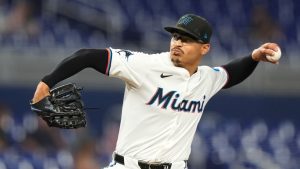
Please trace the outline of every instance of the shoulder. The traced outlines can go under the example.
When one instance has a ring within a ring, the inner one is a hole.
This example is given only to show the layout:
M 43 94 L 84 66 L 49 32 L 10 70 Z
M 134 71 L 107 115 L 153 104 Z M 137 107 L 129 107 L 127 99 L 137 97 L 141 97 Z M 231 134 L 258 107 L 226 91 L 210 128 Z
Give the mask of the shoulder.
M 222 67 L 212 67 L 204 65 L 205 66 L 198 66 L 198 70 L 202 71 L 213 72 L 219 72 L 224 71 L 224 68 Z
M 137 55 L 150 55 L 155 56 L 160 55 L 164 55 L 170 52 L 153 53 L 149 53 L 145 52 L 137 51 L 126 49 L 119 49 L 110 47 L 106 49 L 109 50 L 112 52 L 117 53 L 119 54 L 123 52 L 125 53 L 129 53 Z
M 152 55 L 152 54 L 144 52 L 131 50 L 129 49 L 119 49 L 110 47 L 106 49 L 108 50 L 114 54 L 122 55 L 126 54 L 124 55 L 138 55 L 142 56 L 147 55 Z
M 159 59 L 167 58 L 168 54 L 168 52 L 156 53 L 148 53 L 144 52 L 136 51 L 125 49 L 115 49 L 110 47 L 106 49 L 110 51 L 112 57 L 120 57 L 124 58 L 128 61 L 129 59 L 134 58 L 134 60 L 139 60 L 141 59 L 147 61 Z
M 199 66 L 198 69 L 202 77 L 204 76 L 208 76 L 215 77 L 220 76 L 227 75 L 227 74 L 226 70 L 222 67 L 217 67 L 203 66 Z

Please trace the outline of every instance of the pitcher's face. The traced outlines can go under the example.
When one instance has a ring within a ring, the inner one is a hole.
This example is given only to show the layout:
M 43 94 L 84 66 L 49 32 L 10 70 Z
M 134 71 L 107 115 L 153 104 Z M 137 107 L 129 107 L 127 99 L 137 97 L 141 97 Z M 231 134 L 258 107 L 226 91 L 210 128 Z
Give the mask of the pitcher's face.
M 170 54 L 171 60 L 175 66 L 186 68 L 197 66 L 202 58 L 209 50 L 210 45 L 208 44 L 203 44 L 196 40 L 190 37 L 176 33 L 172 33 L 172 38 L 170 44 Z

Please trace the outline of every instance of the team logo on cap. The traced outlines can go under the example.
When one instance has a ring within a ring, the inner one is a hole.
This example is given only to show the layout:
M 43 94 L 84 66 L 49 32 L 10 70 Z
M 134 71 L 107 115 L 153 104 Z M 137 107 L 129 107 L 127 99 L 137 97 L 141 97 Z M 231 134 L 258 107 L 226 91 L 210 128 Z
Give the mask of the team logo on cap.
M 193 22 L 193 18 L 189 16 L 183 16 L 183 18 L 182 16 L 178 22 L 178 24 L 181 24 L 186 25 L 190 23 L 192 20 Z

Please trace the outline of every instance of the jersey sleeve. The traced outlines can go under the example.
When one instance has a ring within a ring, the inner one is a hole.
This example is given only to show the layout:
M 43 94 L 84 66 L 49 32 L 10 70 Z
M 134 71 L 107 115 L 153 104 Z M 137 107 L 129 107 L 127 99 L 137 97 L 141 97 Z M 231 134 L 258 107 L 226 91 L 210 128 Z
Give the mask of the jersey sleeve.
M 214 95 L 225 86 L 228 80 L 228 74 L 226 70 L 222 67 L 207 67 L 206 70 L 207 76 L 209 76 L 209 83 L 208 81 L 210 88 L 210 96 L 212 96 Z
M 106 67 L 106 74 L 111 77 L 115 77 L 124 80 L 126 83 L 131 85 L 137 87 L 141 85 L 142 81 L 140 77 L 143 74 L 146 62 L 145 61 L 146 54 L 138 52 L 134 52 L 129 50 L 125 50 L 119 49 L 108 48 L 109 58 L 108 64 Z

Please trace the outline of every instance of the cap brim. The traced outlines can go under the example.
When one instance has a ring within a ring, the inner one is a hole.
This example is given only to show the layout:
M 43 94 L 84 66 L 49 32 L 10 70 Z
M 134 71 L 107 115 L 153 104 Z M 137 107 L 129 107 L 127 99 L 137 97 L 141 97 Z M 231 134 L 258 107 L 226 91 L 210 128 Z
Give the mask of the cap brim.
M 204 42 L 196 36 L 196 35 L 189 31 L 183 28 L 177 27 L 165 27 L 164 29 L 169 32 L 172 33 L 177 33 L 185 35 L 190 37 L 202 43 Z

